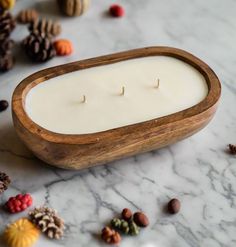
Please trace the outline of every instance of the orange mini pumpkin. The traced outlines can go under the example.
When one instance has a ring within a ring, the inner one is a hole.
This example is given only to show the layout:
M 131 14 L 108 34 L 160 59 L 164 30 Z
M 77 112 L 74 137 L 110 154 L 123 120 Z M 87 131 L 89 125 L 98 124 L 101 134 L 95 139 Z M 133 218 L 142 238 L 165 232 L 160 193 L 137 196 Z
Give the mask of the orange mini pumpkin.
M 58 56 L 64 56 L 69 55 L 73 52 L 73 48 L 72 44 L 69 40 L 63 39 L 61 39 L 54 42 L 54 47 Z

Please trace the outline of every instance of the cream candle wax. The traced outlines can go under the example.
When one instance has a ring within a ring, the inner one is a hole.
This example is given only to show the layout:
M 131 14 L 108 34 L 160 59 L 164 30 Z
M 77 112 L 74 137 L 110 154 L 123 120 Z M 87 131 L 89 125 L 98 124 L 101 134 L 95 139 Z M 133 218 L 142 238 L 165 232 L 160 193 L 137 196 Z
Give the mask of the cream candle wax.
M 25 109 L 29 117 L 37 124 L 46 129 L 57 133 L 68 134 L 85 134 L 98 132 L 141 122 L 168 115 L 188 108 L 197 104 L 205 98 L 208 92 L 208 86 L 202 74 L 190 65 L 182 61 L 172 57 L 164 56 L 153 56 L 151 57 L 139 58 L 77 71 L 53 78 L 37 85 L 30 90 L 27 95 L 25 101 Z

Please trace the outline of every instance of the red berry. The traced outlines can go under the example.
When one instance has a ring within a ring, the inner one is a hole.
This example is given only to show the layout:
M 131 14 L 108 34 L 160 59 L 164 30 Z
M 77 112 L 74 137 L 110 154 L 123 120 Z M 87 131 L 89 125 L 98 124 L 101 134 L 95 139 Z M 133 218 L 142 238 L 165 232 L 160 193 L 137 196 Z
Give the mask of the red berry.
M 21 198 L 22 200 L 23 196 L 24 195 L 20 194 L 15 197 L 15 198 L 20 200 Z
M 16 200 L 15 203 L 16 206 L 21 206 L 22 202 L 20 200 Z
M 120 17 L 124 16 L 125 12 L 124 8 L 121 6 L 117 4 L 115 4 L 111 6 L 109 10 L 111 15 L 114 17 Z
M 29 198 L 24 197 L 21 199 L 23 203 L 27 203 L 28 199 Z
M 29 194 L 24 195 L 20 194 L 15 197 L 11 197 L 6 203 L 5 205 L 7 209 L 10 213 L 15 213 L 24 211 L 24 210 L 30 206 L 31 206 L 33 201 L 31 196 Z
M 21 211 L 21 207 L 16 207 L 16 211 L 19 212 Z
M 28 193 L 24 195 L 25 198 L 30 199 L 31 198 L 30 193 L 29 195 Z

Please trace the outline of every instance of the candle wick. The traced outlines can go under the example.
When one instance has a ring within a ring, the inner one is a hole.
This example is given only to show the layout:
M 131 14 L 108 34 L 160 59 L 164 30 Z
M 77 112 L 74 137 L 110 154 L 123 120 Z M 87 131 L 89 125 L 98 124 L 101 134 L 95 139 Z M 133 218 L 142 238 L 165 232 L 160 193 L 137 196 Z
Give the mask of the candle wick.
M 157 79 L 156 88 L 158 89 L 160 85 L 160 79 Z
M 125 94 L 125 87 L 123 85 L 121 95 L 124 96 Z
M 86 103 L 87 100 L 85 95 L 83 95 L 83 98 L 82 103 Z

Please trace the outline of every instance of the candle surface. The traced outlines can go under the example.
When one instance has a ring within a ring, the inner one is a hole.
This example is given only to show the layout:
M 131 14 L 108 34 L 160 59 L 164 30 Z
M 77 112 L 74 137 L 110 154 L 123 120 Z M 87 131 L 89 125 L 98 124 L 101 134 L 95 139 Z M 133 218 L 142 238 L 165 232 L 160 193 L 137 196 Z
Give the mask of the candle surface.
M 25 102 L 25 109 L 29 117 L 37 124 L 46 129 L 57 133 L 68 134 L 85 134 L 98 132 L 142 122 L 171 114 L 186 109 L 195 105 L 202 101 L 207 96 L 208 90 L 207 84 L 202 74 L 190 65 L 182 61 L 172 57 L 162 56 L 154 56 L 143 58 L 133 59 L 108 65 L 99 66 L 91 68 L 73 72 L 50 79 L 37 85 L 28 92 Z

